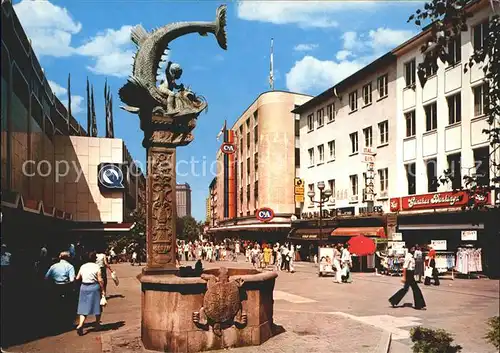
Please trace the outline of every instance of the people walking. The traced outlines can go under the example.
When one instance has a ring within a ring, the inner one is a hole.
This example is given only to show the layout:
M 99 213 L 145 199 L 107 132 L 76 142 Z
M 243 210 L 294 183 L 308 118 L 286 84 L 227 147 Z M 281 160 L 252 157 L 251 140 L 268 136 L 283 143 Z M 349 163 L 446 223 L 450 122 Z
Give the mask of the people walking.
M 352 267 L 352 260 L 351 255 L 348 249 L 347 245 L 341 247 L 341 255 L 342 277 L 342 282 L 345 283 L 352 283 L 352 280 L 350 268 Z
M 390 304 L 394 307 L 399 304 L 408 291 L 411 286 L 413 292 L 414 302 L 414 308 L 418 310 L 424 309 L 426 305 L 424 298 L 420 289 L 415 279 L 415 260 L 414 256 L 415 248 L 411 248 L 406 255 L 403 266 L 403 276 L 402 281 L 405 286 L 395 293 L 389 300 Z
M 342 283 L 342 277 L 341 258 L 341 254 L 339 245 L 337 245 L 333 247 L 333 265 L 335 268 L 335 282 L 338 283 Z
M 77 312 L 79 316 L 79 323 L 76 329 L 79 336 L 83 336 L 83 326 L 87 316 L 92 315 L 96 316 L 96 329 L 99 329 L 101 324 L 101 317 L 102 309 L 100 304 L 101 302 L 101 298 L 105 296 L 105 290 L 101 267 L 96 263 L 97 257 L 95 252 L 88 253 L 87 262 L 83 265 L 82 265 L 76 277 L 76 280 L 83 282 L 81 283 Z
M 109 273 L 113 272 L 107 260 L 106 254 L 102 251 L 96 254 L 96 262 L 100 269 L 101 273 L 101 277 L 103 281 L 103 286 L 104 296 L 106 296 L 107 291 L 107 282 L 108 284 L 107 275 L 107 270 L 111 271 Z
M 294 267 L 295 253 L 295 249 L 294 245 L 290 243 L 289 248 L 288 255 L 287 253 L 288 261 L 288 272 L 294 273 Z
M 426 275 L 425 277 L 424 284 L 426 285 L 430 285 L 431 283 L 431 277 L 432 276 L 435 286 L 439 286 L 440 284 L 439 277 L 439 273 L 436 267 L 436 260 L 435 262 L 436 254 L 436 250 L 431 247 L 431 248 L 428 254 L 428 268 L 429 266 L 431 275 L 430 276 Z
M 415 276 L 417 277 L 417 281 L 420 283 L 422 278 L 424 275 L 424 264 L 423 255 L 420 246 L 417 244 L 415 247 L 414 257 L 415 259 Z

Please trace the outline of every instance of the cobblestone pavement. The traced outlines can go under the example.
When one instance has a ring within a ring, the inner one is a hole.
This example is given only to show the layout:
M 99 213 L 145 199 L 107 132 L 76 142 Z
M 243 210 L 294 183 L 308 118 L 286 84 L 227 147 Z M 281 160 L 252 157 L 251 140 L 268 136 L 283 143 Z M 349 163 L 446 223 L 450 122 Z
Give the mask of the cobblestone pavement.
M 391 331 L 393 340 L 392 352 L 403 353 L 410 351 L 409 329 L 416 325 L 444 329 L 454 333 L 456 342 L 464 346 L 463 353 L 492 353 L 497 351 L 483 340 L 486 328 L 486 318 L 499 314 L 499 281 L 486 279 L 470 280 L 465 279 L 443 280 L 440 287 L 421 286 L 428 308 L 425 312 L 411 309 L 412 297 L 410 293 L 404 299 L 401 307 L 392 308 L 386 300 L 403 285 L 398 277 L 377 276 L 367 273 L 353 273 L 353 284 L 336 284 L 331 277 L 318 277 L 315 266 L 309 263 L 296 263 L 296 273 L 280 272 L 275 287 L 275 323 L 282 326 L 285 332 L 269 340 L 263 346 L 232 349 L 238 353 L 257 352 L 263 349 L 266 353 L 283 352 L 342 352 L 346 353 L 371 352 L 380 340 L 382 330 Z M 103 323 L 108 324 L 106 332 L 93 332 L 91 326 L 85 337 L 78 337 L 74 331 L 9 348 L 6 352 L 75 353 L 129 353 L 142 351 L 140 340 L 140 286 L 136 278 L 141 268 L 122 264 L 114 266 L 120 278 L 120 286 L 116 287 L 110 282 L 108 292 L 112 296 L 103 316 Z M 205 263 L 205 268 L 225 265 L 229 267 L 246 267 L 250 265 L 244 262 L 232 263 Z

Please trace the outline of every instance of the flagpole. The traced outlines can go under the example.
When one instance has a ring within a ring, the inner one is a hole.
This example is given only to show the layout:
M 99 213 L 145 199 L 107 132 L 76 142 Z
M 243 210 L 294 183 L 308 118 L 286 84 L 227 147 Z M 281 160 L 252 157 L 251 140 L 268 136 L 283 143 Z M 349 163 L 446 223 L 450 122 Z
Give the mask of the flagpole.
M 270 60 L 270 71 L 269 78 L 270 88 L 273 92 L 274 88 L 274 55 L 273 51 L 274 47 L 274 41 L 272 37 L 271 39 Z

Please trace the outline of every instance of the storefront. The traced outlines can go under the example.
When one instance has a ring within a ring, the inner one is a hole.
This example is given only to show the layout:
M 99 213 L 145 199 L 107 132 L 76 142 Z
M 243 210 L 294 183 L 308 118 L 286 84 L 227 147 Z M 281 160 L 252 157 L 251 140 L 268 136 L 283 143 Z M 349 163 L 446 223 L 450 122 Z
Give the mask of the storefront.
M 391 212 L 397 212 L 397 236 L 393 240 L 404 243 L 405 248 L 410 248 L 417 245 L 427 249 L 431 246 L 437 251 L 436 265 L 441 273 L 449 271 L 470 277 L 480 275 L 494 276 L 498 275 L 498 257 L 492 249 L 498 250 L 498 222 L 493 221 L 494 210 L 485 209 L 481 211 L 465 211 L 461 210 L 471 201 L 467 192 L 459 191 L 407 196 L 390 200 Z M 489 200 L 478 200 L 477 202 L 489 203 Z

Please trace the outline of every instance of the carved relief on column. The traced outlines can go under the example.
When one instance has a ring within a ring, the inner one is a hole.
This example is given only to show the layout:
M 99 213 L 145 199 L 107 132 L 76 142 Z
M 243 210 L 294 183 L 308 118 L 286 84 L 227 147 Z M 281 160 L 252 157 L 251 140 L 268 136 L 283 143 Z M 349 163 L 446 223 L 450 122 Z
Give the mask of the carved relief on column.
M 148 151 L 148 160 L 149 164 L 148 177 L 148 212 L 147 219 L 149 224 L 147 228 L 148 252 L 149 257 L 148 262 L 148 267 L 171 267 L 167 265 L 175 266 L 175 248 L 176 238 L 175 234 L 176 214 L 176 207 L 175 190 L 176 186 L 175 169 L 175 148 L 157 147 L 151 147 Z

